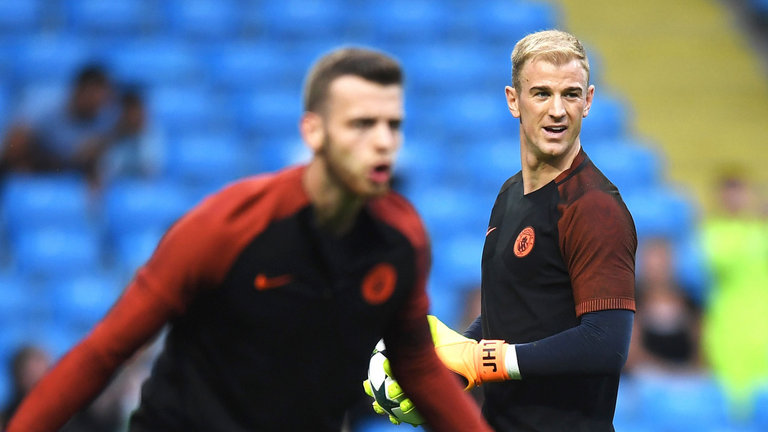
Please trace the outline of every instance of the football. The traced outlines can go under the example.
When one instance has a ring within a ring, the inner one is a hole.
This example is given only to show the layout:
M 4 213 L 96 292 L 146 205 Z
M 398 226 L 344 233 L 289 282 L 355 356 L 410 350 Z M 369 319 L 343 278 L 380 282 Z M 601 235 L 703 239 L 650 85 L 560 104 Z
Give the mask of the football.
M 398 383 L 392 378 L 392 374 L 386 354 L 386 350 L 383 340 L 379 340 L 371 355 L 368 371 L 368 378 L 364 383 L 364 387 L 367 394 L 374 398 L 373 406 L 375 411 L 380 414 L 389 415 L 390 421 L 396 424 L 407 423 L 414 425 L 419 425 L 425 423 L 416 410 L 412 402 L 406 396 Z

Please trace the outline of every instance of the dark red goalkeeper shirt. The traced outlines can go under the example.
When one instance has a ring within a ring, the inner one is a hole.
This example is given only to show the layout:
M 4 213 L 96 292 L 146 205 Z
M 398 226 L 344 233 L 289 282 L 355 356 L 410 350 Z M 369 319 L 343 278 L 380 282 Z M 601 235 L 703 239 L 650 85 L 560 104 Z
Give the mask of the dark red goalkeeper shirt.
M 510 343 L 527 343 L 539 340 L 577 326 L 581 314 L 610 309 L 634 309 L 634 268 L 637 239 L 633 221 L 616 188 L 595 166 L 582 150 L 574 160 L 571 167 L 541 189 L 524 195 L 521 172 L 503 184 L 492 211 L 482 259 L 482 318 L 483 338 L 502 339 Z M 540 377 L 525 377 L 519 381 L 485 384 L 484 414 L 497 431 L 611 431 L 619 380 L 619 374 L 611 375 L 564 375 Z
M 80 344 L 67 354 L 30 394 L 11 421 L 9 432 L 55 431 L 96 396 L 125 360 L 170 322 L 165 346 L 142 390 L 141 404 L 131 419 L 130 431 L 340 431 L 344 411 L 360 396 L 371 350 L 379 338 L 384 337 L 396 376 L 435 430 L 486 430 L 477 410 L 436 356 L 425 317 L 429 306 L 425 290 L 429 256 L 427 236 L 416 213 L 404 199 L 393 192 L 368 203 L 349 234 L 337 239 L 316 228 L 312 208 L 301 182 L 304 166 L 239 182 L 208 198 L 176 223 L 109 313 Z

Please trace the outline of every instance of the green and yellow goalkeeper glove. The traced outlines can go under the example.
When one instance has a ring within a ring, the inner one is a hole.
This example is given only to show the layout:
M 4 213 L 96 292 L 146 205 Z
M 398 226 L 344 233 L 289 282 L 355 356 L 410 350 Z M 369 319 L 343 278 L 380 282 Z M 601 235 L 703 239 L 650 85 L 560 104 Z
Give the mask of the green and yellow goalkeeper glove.
M 479 342 L 463 336 L 448 327 L 433 315 L 427 315 L 436 353 L 448 369 L 460 375 L 465 381 L 465 391 L 486 382 L 493 382 L 509 380 L 510 376 L 505 365 L 505 357 L 509 345 L 501 340 L 483 340 Z

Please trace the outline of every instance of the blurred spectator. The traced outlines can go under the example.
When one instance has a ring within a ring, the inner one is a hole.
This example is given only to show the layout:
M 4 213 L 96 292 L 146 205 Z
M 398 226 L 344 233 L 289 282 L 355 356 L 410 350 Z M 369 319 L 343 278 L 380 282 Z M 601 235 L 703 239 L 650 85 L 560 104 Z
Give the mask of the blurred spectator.
M 4 430 L 5 423 L 13 414 L 23 398 L 47 371 L 52 363 L 49 356 L 43 349 L 31 345 L 27 345 L 18 349 L 12 357 L 10 366 L 11 384 L 11 398 L 8 404 L 4 407 L 0 413 L 0 430 Z
M 644 369 L 652 369 L 664 372 L 682 372 L 696 370 L 700 365 L 699 345 L 700 331 L 700 305 L 696 304 L 676 278 L 671 244 L 666 238 L 652 238 L 642 242 L 638 252 L 638 270 L 636 288 L 637 310 L 626 371 L 631 373 Z
M 36 106 L 30 107 L 31 114 L 23 116 L 12 125 L 5 139 L 5 145 L 0 160 L 0 171 L 19 171 L 38 172 L 68 170 L 78 170 L 90 176 L 95 176 L 98 159 L 104 151 L 104 139 L 115 127 L 117 113 L 112 102 L 112 86 L 106 72 L 98 65 L 85 65 L 75 77 L 71 91 L 66 100 L 56 101 L 49 106 Z
M 707 357 L 716 376 L 725 386 L 737 412 L 745 415 L 752 407 L 754 393 L 760 384 L 768 379 L 768 227 L 765 220 L 759 217 L 753 189 L 743 176 L 737 173 L 724 176 L 718 186 L 721 207 L 718 212 L 704 221 L 702 228 L 703 242 L 713 282 L 704 317 L 703 342 Z
M 160 173 L 163 167 L 164 155 L 164 145 L 162 135 L 159 130 L 150 123 L 144 100 L 139 92 L 133 89 L 128 89 L 120 97 L 120 113 L 105 154 L 99 164 L 99 180 L 107 182 L 112 179 L 123 177 L 153 177 Z

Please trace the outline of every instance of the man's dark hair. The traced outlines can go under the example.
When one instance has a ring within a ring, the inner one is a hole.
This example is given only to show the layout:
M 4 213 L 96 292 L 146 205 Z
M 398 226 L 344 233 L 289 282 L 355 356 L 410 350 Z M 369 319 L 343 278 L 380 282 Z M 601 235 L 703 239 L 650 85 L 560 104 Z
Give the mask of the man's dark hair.
M 107 84 L 109 80 L 106 70 L 100 64 L 85 64 L 78 72 L 74 80 L 74 85 L 79 88 L 90 84 L 102 85 Z
M 332 82 L 339 77 L 347 75 L 357 76 L 371 82 L 382 85 L 403 84 L 403 73 L 398 61 L 385 53 L 365 48 L 348 47 L 335 50 L 321 57 L 313 66 L 307 76 L 304 88 L 304 110 L 316 112 L 322 109 L 328 95 L 328 90 Z

